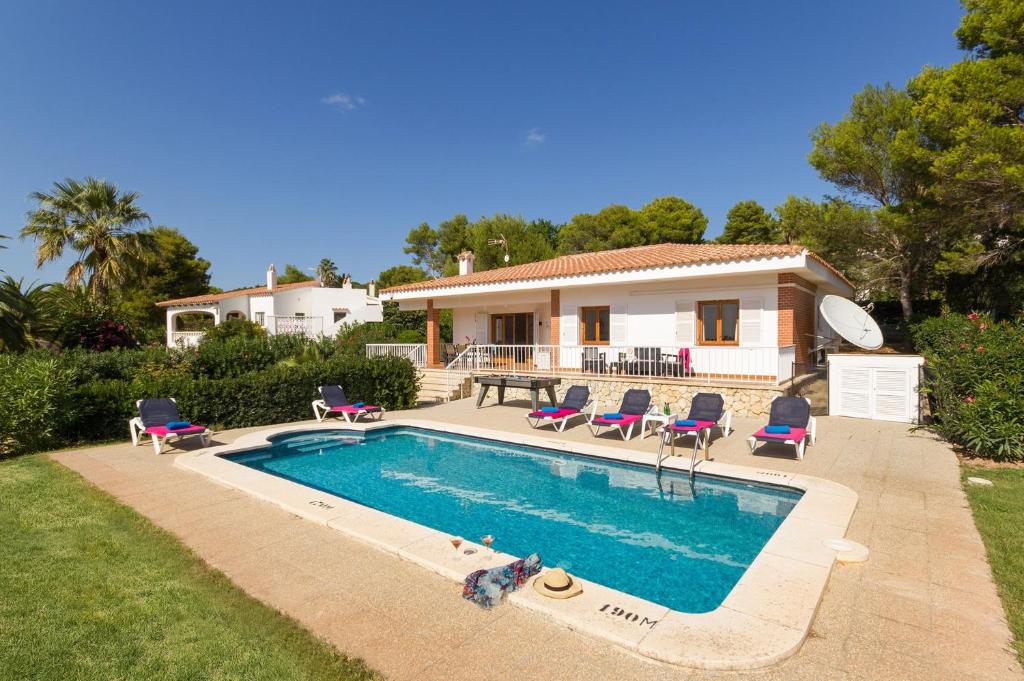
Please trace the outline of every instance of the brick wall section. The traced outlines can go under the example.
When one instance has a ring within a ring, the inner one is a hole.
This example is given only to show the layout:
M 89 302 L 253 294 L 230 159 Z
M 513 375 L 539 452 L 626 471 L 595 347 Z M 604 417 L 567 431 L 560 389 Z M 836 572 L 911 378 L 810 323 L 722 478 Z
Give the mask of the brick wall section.
M 553 288 L 550 292 L 550 343 L 553 345 L 560 345 L 560 290 Z
M 441 359 L 441 347 L 440 334 L 439 311 L 434 306 L 433 299 L 427 299 L 427 327 L 426 331 L 427 339 L 427 363 L 429 367 L 443 367 Z
M 797 363 L 805 363 L 809 361 L 809 354 L 814 342 L 815 324 L 815 297 L 816 285 L 795 274 L 785 273 L 778 275 L 778 342 L 780 347 L 796 345 L 795 355 Z

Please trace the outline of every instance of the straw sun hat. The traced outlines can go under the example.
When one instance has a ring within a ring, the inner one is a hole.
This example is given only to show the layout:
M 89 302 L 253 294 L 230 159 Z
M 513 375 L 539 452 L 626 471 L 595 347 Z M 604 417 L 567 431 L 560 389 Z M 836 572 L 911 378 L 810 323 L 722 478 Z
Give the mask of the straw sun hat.
M 582 584 L 567 573 L 561 568 L 556 567 L 547 571 L 534 580 L 533 585 L 537 592 L 548 597 L 558 599 L 566 599 L 582 593 Z

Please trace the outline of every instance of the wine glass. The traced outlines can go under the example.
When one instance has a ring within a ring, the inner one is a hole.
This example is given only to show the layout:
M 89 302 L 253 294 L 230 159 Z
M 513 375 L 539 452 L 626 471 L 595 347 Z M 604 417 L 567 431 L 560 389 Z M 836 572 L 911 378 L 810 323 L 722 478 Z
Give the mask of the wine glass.
M 450 541 L 453 547 L 456 552 L 456 559 L 460 559 L 459 549 L 464 540 L 461 536 L 454 536 L 450 537 Z
M 482 537 L 481 541 L 488 550 L 489 551 L 489 555 L 493 556 L 495 551 L 491 548 L 495 537 L 489 534 Z

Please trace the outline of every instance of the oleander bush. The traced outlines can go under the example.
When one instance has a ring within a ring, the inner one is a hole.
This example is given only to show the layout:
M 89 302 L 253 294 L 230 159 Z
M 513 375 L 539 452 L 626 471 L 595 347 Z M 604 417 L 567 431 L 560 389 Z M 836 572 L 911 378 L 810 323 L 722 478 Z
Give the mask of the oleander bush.
M 274 424 L 312 418 L 310 404 L 316 397 L 319 384 L 341 384 L 351 400 L 375 403 L 392 410 L 414 407 L 418 388 L 417 371 L 408 360 L 397 358 L 368 358 L 341 354 L 333 341 L 306 341 L 292 337 L 234 337 L 183 350 L 158 348 L 94 353 L 79 350 L 60 353 L 38 352 L 0 355 L 0 457 L 89 442 L 128 438 L 127 420 L 135 414 L 135 400 L 161 396 L 175 397 L 184 418 L 220 429 Z
M 924 389 L 931 399 L 936 430 L 950 441 L 963 447 L 969 455 L 1000 461 L 1024 461 L 1024 320 L 994 322 L 987 316 L 973 313 L 969 315 L 948 314 L 923 321 L 913 328 L 913 338 L 918 351 L 926 357 Z

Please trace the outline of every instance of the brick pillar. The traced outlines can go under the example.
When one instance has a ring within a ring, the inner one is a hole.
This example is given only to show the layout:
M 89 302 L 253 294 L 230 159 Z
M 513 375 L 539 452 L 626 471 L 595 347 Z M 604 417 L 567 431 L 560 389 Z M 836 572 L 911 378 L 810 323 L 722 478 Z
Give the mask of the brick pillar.
M 434 306 L 433 299 L 428 299 L 427 302 L 426 340 L 427 348 L 427 366 L 435 368 L 442 368 L 443 364 L 441 360 L 441 349 L 439 311 Z
M 550 292 L 550 342 L 552 346 L 560 346 L 560 290 L 553 288 Z M 560 366 L 560 353 L 557 349 L 552 352 L 551 365 L 553 370 Z
M 552 289 L 550 293 L 550 343 L 553 345 L 560 345 L 560 290 Z
M 779 347 L 795 346 L 795 359 L 798 364 L 807 364 L 810 360 L 810 351 L 814 346 L 815 322 L 815 301 L 816 285 L 794 274 L 786 273 L 778 275 L 778 343 Z

